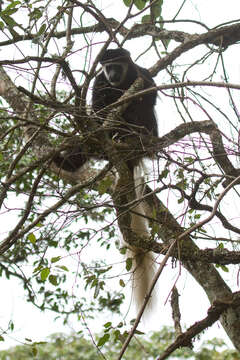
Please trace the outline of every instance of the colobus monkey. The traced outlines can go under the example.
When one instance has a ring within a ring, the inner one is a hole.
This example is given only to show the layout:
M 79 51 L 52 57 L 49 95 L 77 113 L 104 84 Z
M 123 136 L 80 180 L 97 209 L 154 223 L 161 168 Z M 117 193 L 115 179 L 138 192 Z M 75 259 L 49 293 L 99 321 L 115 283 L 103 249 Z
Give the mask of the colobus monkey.
M 119 48 L 111 50 L 106 50 L 100 60 L 102 67 L 102 72 L 96 77 L 93 88 L 92 105 L 95 112 L 103 109 L 107 106 L 117 101 L 123 94 L 135 81 L 140 76 L 143 80 L 143 89 L 154 87 L 155 84 L 148 70 L 137 65 L 131 60 L 130 53 L 124 49 Z M 157 90 L 137 98 L 130 102 L 126 109 L 121 116 L 123 120 L 120 126 L 117 130 L 120 135 L 125 135 L 134 134 L 133 136 L 143 135 L 158 136 L 157 123 L 154 111 L 154 106 L 156 102 Z M 137 308 L 139 310 L 148 291 L 155 272 L 153 253 L 146 253 L 138 248 L 132 247 L 127 244 L 128 250 L 127 256 L 134 258 L 133 288 L 133 292 Z M 127 163 L 131 169 L 133 163 L 133 173 L 135 185 L 136 198 L 141 198 L 144 190 L 143 183 L 141 161 L 128 161 Z M 131 229 L 139 235 L 148 238 L 150 235 L 147 221 L 144 217 L 132 214 L 131 217 Z M 143 204 L 139 203 L 133 210 L 142 215 L 146 215 Z M 150 309 L 156 300 L 156 292 L 147 308 Z
M 154 87 L 155 84 L 148 70 L 137 65 L 133 62 L 128 51 L 121 48 L 106 50 L 99 60 L 102 66 L 102 71 L 96 77 L 93 85 L 92 102 L 93 111 L 96 113 L 102 109 L 101 116 L 98 121 L 101 126 L 108 114 L 104 114 L 104 108 L 109 105 L 117 101 L 123 94 L 135 81 L 140 76 L 143 80 L 143 89 Z M 156 102 L 157 91 L 153 90 L 152 92 L 137 98 L 130 102 L 126 109 L 121 115 L 122 123 L 114 130 L 109 130 L 112 137 L 116 132 L 122 138 L 130 135 L 139 137 L 140 135 L 158 136 L 157 123 L 154 111 L 154 106 Z M 140 306 L 147 292 L 153 276 L 153 258 L 150 253 L 146 254 L 140 249 L 127 245 L 131 256 L 135 259 L 135 268 L 133 279 L 133 283 L 135 298 L 138 306 Z M 73 172 L 83 166 L 89 157 L 78 148 L 77 151 L 73 151 L 64 157 L 60 155 L 56 156 L 54 160 L 57 166 L 65 170 Z M 132 215 L 131 219 L 131 227 L 133 231 L 141 236 L 149 237 L 148 225 L 143 216 Z M 142 182 L 139 160 L 132 165 L 131 161 L 127 162 L 134 174 L 135 185 L 136 189 L 136 198 L 142 197 Z M 134 208 L 135 212 L 146 215 L 142 204 L 141 203 Z
M 144 84 L 143 89 L 154 87 L 155 84 L 148 70 L 137 65 L 133 62 L 128 51 L 121 48 L 111 49 L 105 51 L 99 61 L 102 66 L 102 71 L 96 78 L 93 85 L 92 100 L 92 109 L 96 112 L 117 101 L 123 94 L 134 82 L 138 77 L 142 77 Z M 157 123 L 154 111 L 154 106 L 156 101 L 157 91 L 153 91 L 130 102 L 126 109 L 121 116 L 124 122 L 120 127 L 116 129 L 115 133 L 127 134 L 158 136 Z M 80 147 L 76 147 L 72 151 L 68 153 L 56 155 L 53 160 L 58 167 L 67 171 L 74 172 L 84 165 L 90 156 L 82 152 Z M 99 120 L 99 124 L 104 123 L 104 110 L 103 115 Z M 112 130 L 110 135 L 115 135 Z
M 136 65 L 132 60 L 128 51 L 121 48 L 106 50 L 100 60 L 102 67 L 102 71 L 96 78 L 93 87 L 92 103 L 93 109 L 96 112 L 117 101 L 123 94 L 134 82 L 138 77 L 142 77 L 144 84 L 143 89 L 154 87 L 155 84 L 148 70 Z M 130 102 L 126 109 L 121 116 L 125 123 L 121 127 L 130 132 L 154 136 L 158 136 L 156 117 L 154 113 L 154 106 L 156 102 L 157 91 L 153 91 Z M 132 127 L 127 125 L 133 125 Z

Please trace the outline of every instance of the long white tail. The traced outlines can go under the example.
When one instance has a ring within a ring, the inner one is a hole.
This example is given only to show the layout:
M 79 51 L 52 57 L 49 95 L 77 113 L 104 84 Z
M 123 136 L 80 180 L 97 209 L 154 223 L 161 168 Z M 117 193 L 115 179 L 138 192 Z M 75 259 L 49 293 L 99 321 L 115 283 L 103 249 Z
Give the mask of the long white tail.
M 156 271 L 155 268 L 155 262 L 154 258 L 153 253 L 144 251 L 145 250 L 128 245 L 127 257 L 133 258 L 133 272 L 132 279 L 133 295 L 137 310 L 139 310 L 143 303 L 145 297 L 148 292 L 153 278 Z M 139 202 L 133 209 L 133 210 L 141 215 L 133 214 L 132 216 L 131 225 L 131 229 L 140 236 L 148 239 L 150 235 L 148 222 L 144 215 L 150 215 L 145 213 L 143 202 Z M 140 199 L 143 195 L 144 191 L 144 181 L 143 164 L 142 162 L 137 166 L 135 166 L 134 171 L 134 179 L 136 195 L 136 199 Z M 156 297 L 154 293 L 149 301 L 146 309 L 148 314 L 150 312 L 156 301 Z

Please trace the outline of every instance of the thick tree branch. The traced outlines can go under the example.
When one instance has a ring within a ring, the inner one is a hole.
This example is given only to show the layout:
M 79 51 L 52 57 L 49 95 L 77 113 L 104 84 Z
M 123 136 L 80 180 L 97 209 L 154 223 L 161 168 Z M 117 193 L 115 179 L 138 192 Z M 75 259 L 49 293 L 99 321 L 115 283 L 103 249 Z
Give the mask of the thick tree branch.
M 223 145 L 221 135 L 216 125 L 210 121 L 204 121 L 202 122 L 197 122 L 182 124 L 161 138 L 148 141 L 146 136 L 140 143 L 141 149 L 137 149 L 142 151 L 142 144 L 144 144 L 144 150 L 149 149 L 151 154 L 154 146 L 154 151 L 160 151 L 169 146 L 175 143 L 187 135 L 194 133 L 194 132 L 205 133 L 209 135 L 212 143 L 213 153 L 213 157 L 223 170 L 225 174 L 234 177 L 238 176 L 239 170 L 235 169 L 228 157 Z M 26 96 L 20 95 L 18 90 L 2 68 L 0 68 L 1 83 L 0 84 L 1 94 L 16 112 L 20 113 L 24 111 L 28 100 Z M 127 101 L 133 97 L 130 95 L 141 87 L 141 79 L 139 79 L 123 96 L 120 101 L 110 106 L 109 109 L 120 104 L 115 115 L 120 115 L 127 105 Z M 66 104 L 56 103 L 56 101 L 46 100 L 48 101 L 42 100 L 27 92 L 24 92 L 30 96 L 33 101 L 43 103 L 48 106 L 67 112 L 73 113 L 75 112 L 75 108 Z M 47 145 L 47 140 L 41 138 L 39 143 Z M 56 59 L 48 59 L 47 57 L 46 61 L 60 61 L 62 64 L 62 60 Z M 130 150 L 124 143 L 121 147 L 128 151 Z M 34 58 L 34 60 L 39 61 L 39 58 Z M 138 96 L 142 95 L 140 91 L 137 95 Z M 26 61 L 26 59 L 22 59 L 21 61 Z M 131 145 L 131 151 L 132 149 L 132 143 Z
M 192 240 L 190 236 L 186 234 L 180 245 L 179 251 L 173 255 L 180 260 L 185 268 L 188 270 L 205 291 L 211 303 L 212 303 L 217 299 L 232 298 L 232 293 L 230 289 L 213 266 L 203 262 L 196 256 L 195 260 L 191 260 L 190 254 L 197 254 L 199 250 L 197 246 Z M 153 195 L 145 199 L 150 209 L 156 214 L 156 218 L 159 223 L 159 237 L 167 244 L 169 244 L 170 239 L 180 236 L 184 233 L 184 231 L 167 208 L 163 204 L 155 194 L 151 194 Z M 240 305 L 236 308 L 228 308 L 227 312 L 220 319 L 223 327 L 238 350 L 240 351 L 240 328 L 239 324 L 240 310 Z M 151 189 L 146 186 L 146 193 L 152 193 Z
M 203 43 L 225 48 L 230 45 L 237 43 L 240 39 L 240 27 L 239 23 L 233 25 L 216 28 L 208 31 L 204 34 L 190 34 L 182 31 L 162 29 L 156 25 L 153 25 L 149 23 L 141 24 L 136 24 L 131 28 L 129 29 L 122 25 L 119 27 L 121 23 L 113 18 L 105 18 L 104 24 L 101 20 L 96 24 L 89 26 L 76 28 L 72 28 L 70 34 L 73 35 L 80 35 L 94 32 L 97 33 L 106 31 L 106 27 L 114 29 L 119 28 L 118 32 L 128 40 L 138 38 L 147 35 L 162 40 L 173 40 L 177 42 L 184 43 L 190 41 L 199 39 L 199 44 Z M 10 45 L 22 41 L 34 40 L 37 36 L 37 34 L 25 34 L 23 35 L 18 35 L 11 39 L 0 42 L 0 47 Z M 58 32 L 54 32 L 51 36 L 58 39 L 65 38 L 66 36 L 66 31 L 60 31 Z M 209 33 L 209 37 L 205 35 Z
M 203 34 L 199 35 L 192 35 L 180 45 L 174 49 L 171 53 L 167 55 L 163 58 L 158 61 L 156 65 L 155 65 L 150 69 L 152 75 L 155 75 L 161 70 L 172 64 L 174 60 L 176 60 L 179 56 L 193 48 L 199 45 L 204 44 L 208 44 L 213 41 L 217 41 L 219 45 L 225 47 L 232 43 L 231 37 L 235 42 L 240 40 L 240 23 L 230 26 L 226 26 L 219 28 L 211 30 Z
M 159 356 L 157 360 L 162 360 L 167 359 L 169 355 L 173 353 L 177 349 L 185 346 L 192 347 L 192 339 L 209 327 L 219 320 L 220 316 L 226 311 L 230 308 L 234 309 L 240 307 L 240 298 L 239 293 L 233 293 L 232 298 L 222 299 L 218 299 L 213 302 L 212 306 L 208 309 L 208 313 L 207 317 L 191 326 L 187 331 L 182 334 L 178 336 L 174 343 L 173 343 Z

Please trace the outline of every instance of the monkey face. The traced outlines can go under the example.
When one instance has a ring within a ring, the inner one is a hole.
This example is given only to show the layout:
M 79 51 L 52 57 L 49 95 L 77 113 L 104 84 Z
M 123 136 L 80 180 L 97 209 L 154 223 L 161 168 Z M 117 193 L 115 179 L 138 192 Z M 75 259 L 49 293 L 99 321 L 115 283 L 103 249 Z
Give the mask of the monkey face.
M 120 86 L 123 81 L 125 81 L 125 77 L 128 69 L 128 64 L 124 62 L 119 63 L 117 62 L 109 62 L 105 64 L 103 64 L 103 71 L 106 78 L 110 85 L 115 87 Z

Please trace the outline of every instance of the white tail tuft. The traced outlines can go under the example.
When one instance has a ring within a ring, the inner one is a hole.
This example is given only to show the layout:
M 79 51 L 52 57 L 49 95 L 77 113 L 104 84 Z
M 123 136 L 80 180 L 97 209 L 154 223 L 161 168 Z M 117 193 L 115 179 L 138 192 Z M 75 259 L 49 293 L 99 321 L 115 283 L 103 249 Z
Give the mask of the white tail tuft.
M 154 275 L 156 271 L 155 266 L 155 261 L 153 253 L 144 251 L 142 249 L 127 245 L 128 246 L 127 257 L 133 259 L 133 272 L 132 279 L 133 295 L 137 310 L 139 311 L 148 292 L 153 279 Z M 139 202 L 132 210 L 142 215 L 133 214 L 131 222 L 131 229 L 136 233 L 142 237 L 146 237 L 147 240 L 150 235 L 148 224 L 148 220 L 144 216 L 150 214 L 146 214 L 142 202 Z M 144 191 L 144 169 L 142 161 L 139 165 L 134 167 L 134 178 L 136 195 L 136 199 L 140 199 L 143 195 Z M 145 314 L 150 313 L 156 302 L 156 292 L 153 292 L 152 296 L 145 310 Z

